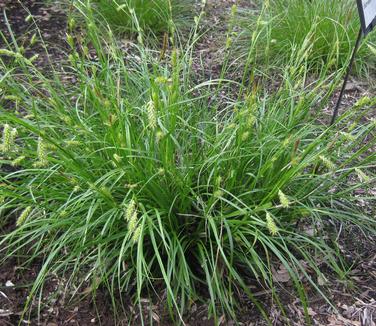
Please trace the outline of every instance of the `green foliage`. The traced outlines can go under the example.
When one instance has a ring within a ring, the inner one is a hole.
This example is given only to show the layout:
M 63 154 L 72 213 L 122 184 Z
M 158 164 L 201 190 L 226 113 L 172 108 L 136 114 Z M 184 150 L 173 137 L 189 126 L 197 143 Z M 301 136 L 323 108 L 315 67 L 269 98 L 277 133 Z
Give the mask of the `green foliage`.
M 109 32 L 102 38 L 97 26 L 89 17 L 87 35 L 78 49 L 93 47 L 97 60 L 90 60 L 86 51 L 76 52 L 74 35 L 69 36 L 72 52 L 62 77 L 56 68 L 46 75 L 14 48 L 0 52 L 7 60 L 0 61 L 1 69 L 6 72 L 1 78 L 0 121 L 4 123 L 0 165 L 0 208 L 3 216 L 17 215 L 17 227 L 0 240 L 0 249 L 7 256 L 29 257 L 24 264 L 43 256 L 43 266 L 33 286 L 29 303 L 51 273 L 67 274 L 68 285 L 82 286 L 88 279 L 94 292 L 99 285 L 106 285 L 113 296 L 117 290 L 131 292 L 136 303 L 156 288 L 165 288 L 167 306 L 176 318 L 182 318 L 192 301 L 209 298 L 210 314 L 217 319 L 224 312 L 235 319 L 236 295 L 241 288 L 264 314 L 262 305 L 256 301 L 247 283 L 250 277 L 271 290 L 274 299 L 279 303 L 272 266 L 282 264 L 288 272 L 307 314 L 307 299 L 302 282 L 308 282 L 324 296 L 315 280 L 321 275 L 320 264 L 324 264 L 343 278 L 345 266 L 338 255 L 335 240 L 328 237 L 324 227 L 332 223 L 353 224 L 375 233 L 375 221 L 356 206 L 360 196 L 353 193 L 359 188 L 366 189 L 374 182 L 375 153 L 371 151 L 375 143 L 375 120 L 359 124 L 364 108 L 374 104 L 372 100 L 366 98 L 347 111 L 334 126 L 328 127 L 318 121 L 336 84 L 332 79 L 323 77 L 310 86 L 307 81 L 308 59 L 298 55 L 290 68 L 280 73 L 281 84 L 275 94 L 244 84 L 239 94 L 228 97 L 225 103 L 215 94 L 222 94 L 232 82 L 221 80 L 219 86 L 213 81 L 197 85 L 193 84 L 191 47 L 173 50 L 168 62 L 161 62 L 141 45 L 126 61 Z M 309 225 L 311 230 L 307 231 L 299 225 Z
M 309 47 L 306 54 L 312 70 L 320 71 L 322 66 L 335 70 L 346 66 L 356 40 L 360 26 L 357 9 L 355 1 L 347 0 L 336 0 L 332 1 L 320 0 L 271 0 L 264 5 L 260 16 L 252 12 L 243 13 L 242 25 L 247 29 L 240 41 L 242 50 L 246 52 L 255 30 L 263 30 L 259 36 L 258 49 L 259 61 L 268 62 L 269 58 L 275 64 L 288 61 L 292 52 L 300 48 L 308 41 Z M 367 47 L 364 43 L 357 54 L 356 68 L 359 73 L 365 73 L 376 64 Z
M 175 23 L 178 27 L 190 25 L 193 8 L 193 2 L 190 0 L 95 0 L 93 3 L 94 9 L 100 18 L 104 18 L 106 22 L 110 24 L 113 30 L 120 32 L 137 32 L 138 28 L 137 23 L 142 30 L 146 30 L 153 33 L 166 32 L 170 30 Z

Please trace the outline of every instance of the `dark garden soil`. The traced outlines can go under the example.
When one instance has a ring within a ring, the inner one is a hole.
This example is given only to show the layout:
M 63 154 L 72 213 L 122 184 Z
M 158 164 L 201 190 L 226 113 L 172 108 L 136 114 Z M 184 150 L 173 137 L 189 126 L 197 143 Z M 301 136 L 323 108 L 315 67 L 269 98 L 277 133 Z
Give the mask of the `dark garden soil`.
M 33 301 L 31 310 L 23 315 L 23 308 L 28 299 L 28 295 L 42 265 L 42 261 L 34 262 L 26 268 L 22 266 L 22 258 L 13 258 L 0 267 L 0 326 L 11 325 L 44 325 L 49 326 L 72 325 L 141 325 L 139 307 L 134 307 L 130 304 L 115 318 L 110 298 L 105 289 L 99 289 L 93 298 L 89 287 L 79 289 L 82 299 L 71 301 L 71 296 L 75 289 L 65 287 L 67 275 L 51 275 L 45 284 L 40 298 Z M 315 325 L 343 326 L 376 326 L 376 239 L 368 237 L 357 229 L 345 229 L 337 225 L 332 225 L 334 235 L 337 239 L 338 246 L 351 269 L 347 275 L 347 279 L 342 281 L 330 273 L 326 273 L 326 280 L 315 280 L 323 286 L 334 307 L 325 302 L 311 287 L 307 281 L 305 284 L 307 292 L 311 293 L 309 313 Z M 66 16 L 56 5 L 47 5 L 40 1 L 27 0 L 20 2 L 16 0 L 0 0 L 0 29 L 10 42 L 11 36 L 5 22 L 3 10 L 20 45 L 24 46 L 27 56 L 39 54 L 37 64 L 48 68 L 49 60 L 56 62 L 62 59 L 67 48 L 65 40 Z M 209 0 L 204 25 L 210 27 L 198 46 L 196 60 L 198 69 L 203 69 L 202 76 L 207 79 L 219 77 L 223 56 L 218 35 L 224 35 L 227 27 L 225 21 L 234 2 L 244 6 L 252 6 L 251 1 Z M 307 325 L 299 300 L 293 294 L 292 283 L 286 270 L 281 267 L 275 266 L 275 282 L 279 284 L 279 292 L 287 316 L 283 316 L 281 310 L 276 303 L 270 300 L 270 293 L 259 286 L 251 287 L 257 299 L 265 306 L 274 325 Z M 165 293 L 161 292 L 153 303 L 145 299 L 142 303 L 142 309 L 146 324 L 150 324 L 150 320 L 159 325 L 175 325 L 168 319 L 164 304 Z M 251 302 L 239 294 L 239 319 L 241 325 L 266 325 Z M 188 325 L 214 325 L 213 321 L 207 319 L 207 305 L 193 303 L 185 319 Z M 363 95 L 373 96 L 367 88 L 367 83 L 352 81 L 345 95 L 342 110 Z M 33 22 L 25 20 L 28 15 L 27 10 L 34 16 L 44 42 L 39 41 L 31 50 L 29 45 L 31 36 L 37 31 Z M 6 233 L 14 227 L 14 220 L 10 219 L 6 224 L 0 222 L 0 235 Z M 221 325 L 234 325 L 234 322 L 221 318 Z M 122 293 L 122 300 L 129 302 L 127 294 Z M 373 209 L 365 203 L 359 202 L 366 209 Z M 4 40 L 0 40 L 0 47 L 4 47 Z M 369 190 L 376 196 L 376 189 Z M 327 115 L 331 114 L 328 107 Z

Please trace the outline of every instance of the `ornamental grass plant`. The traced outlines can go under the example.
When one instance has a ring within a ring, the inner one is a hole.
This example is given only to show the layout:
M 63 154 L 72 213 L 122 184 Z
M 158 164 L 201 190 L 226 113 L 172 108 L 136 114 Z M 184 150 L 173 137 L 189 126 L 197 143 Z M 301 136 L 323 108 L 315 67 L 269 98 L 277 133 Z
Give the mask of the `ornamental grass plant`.
M 133 55 L 125 58 L 109 30 L 99 29 L 93 17 L 88 14 L 86 37 L 68 36 L 68 42 L 73 46 L 66 65 L 58 69 L 52 64 L 47 74 L 20 52 L 15 42 L 0 51 L 1 86 L 0 113 L 2 139 L 0 161 L 0 213 L 3 224 L 16 217 L 15 228 L 0 238 L 2 260 L 17 257 L 25 266 L 40 258 L 42 266 L 29 295 L 28 306 L 51 274 L 66 277 L 66 288 L 90 288 L 94 292 L 99 287 L 107 288 L 113 299 L 114 310 L 123 305 L 125 295 L 141 306 L 141 298 L 166 295 L 166 306 L 176 323 L 182 322 L 193 301 L 207 302 L 210 316 L 217 322 L 223 313 L 236 320 L 241 292 L 247 296 L 268 320 L 265 308 L 255 297 L 249 283 L 254 282 L 267 289 L 284 314 L 278 282 L 273 276 L 273 268 L 280 266 L 286 269 L 309 320 L 307 285 L 327 299 L 324 288 L 317 283 L 324 267 L 344 279 L 348 266 L 339 253 L 333 226 L 357 225 L 363 232 L 375 232 L 375 220 L 357 206 L 360 199 L 371 200 L 365 191 L 364 196 L 354 195 L 357 189 L 366 189 L 375 182 L 375 120 L 364 119 L 364 109 L 375 103 L 366 97 L 345 112 L 332 127 L 319 121 L 339 78 L 329 75 L 309 84 L 307 76 L 309 62 L 304 49 L 290 58 L 289 66 L 279 72 L 282 81 L 275 93 L 243 83 L 238 94 L 228 94 L 225 101 L 215 94 L 227 92 L 235 82 L 224 79 L 195 84 L 191 65 L 193 45 L 197 39 L 197 25 L 191 37 L 192 44 L 174 47 L 165 61 L 140 43 L 133 45 Z
M 307 40 L 311 44 L 307 57 L 311 72 L 318 72 L 324 67 L 333 71 L 340 69 L 346 66 L 355 44 L 360 29 L 360 25 L 356 2 L 351 0 L 336 0 L 332 1 L 320 0 L 269 0 L 259 5 L 257 10 L 249 10 L 240 12 L 240 25 L 245 29 L 238 41 L 239 53 L 247 54 L 250 42 L 254 41 L 253 33 L 257 30 L 262 30 L 257 43 L 258 49 L 258 63 L 281 65 L 289 61 L 290 53 L 302 47 Z M 362 45 L 358 52 L 354 71 L 361 75 L 365 75 L 374 70 L 375 62 L 369 46 L 374 47 L 374 39 L 371 35 Z

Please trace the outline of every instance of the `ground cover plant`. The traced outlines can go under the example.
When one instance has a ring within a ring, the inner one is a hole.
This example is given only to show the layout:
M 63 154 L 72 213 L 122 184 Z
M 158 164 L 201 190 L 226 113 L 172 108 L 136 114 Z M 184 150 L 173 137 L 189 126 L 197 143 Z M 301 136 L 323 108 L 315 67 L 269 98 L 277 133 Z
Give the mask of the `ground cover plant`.
M 176 25 L 181 28 L 190 24 L 193 10 L 193 2 L 189 0 L 104 0 L 96 0 L 92 2 L 98 16 L 105 20 L 111 26 L 113 30 L 122 33 L 130 33 L 137 32 L 139 28 L 146 31 L 155 34 L 162 32 L 167 32 L 175 28 Z M 82 2 L 85 6 L 85 2 Z
M 363 121 L 363 111 L 375 102 L 365 97 L 330 127 L 319 120 L 340 77 L 324 76 L 312 83 L 308 82 L 309 61 L 304 47 L 290 57 L 289 67 L 280 70 L 281 85 L 272 93 L 245 80 L 237 94 L 229 95 L 225 102 L 218 96 L 237 82 L 220 80 L 194 84 L 191 45 L 173 49 L 165 61 L 140 43 L 134 46 L 135 56 L 125 57 L 110 32 L 99 30 L 89 10 L 87 18 L 87 33 L 84 38 L 69 34 L 67 40 L 73 49 L 62 75 L 53 65 L 47 74 L 34 66 L 32 57 L 26 58 L 15 42 L 1 50 L 1 80 L 0 119 L 2 123 L 1 166 L 1 215 L 4 220 L 17 216 L 16 229 L 0 239 L 0 247 L 5 259 L 16 255 L 27 264 L 38 258 L 43 258 L 42 268 L 34 283 L 29 303 L 50 274 L 66 274 L 69 285 L 80 287 L 90 281 L 92 290 L 105 285 L 114 298 L 114 307 L 123 305 L 115 297 L 116 290 L 131 296 L 136 303 L 161 287 L 165 290 L 167 306 L 176 322 L 184 319 L 184 313 L 195 300 L 208 300 L 211 315 L 218 321 L 223 312 L 235 319 L 239 292 L 245 292 L 267 319 L 262 305 L 254 297 L 249 285 L 252 280 L 269 289 L 279 306 L 278 281 L 273 276 L 274 265 L 285 268 L 308 315 L 305 288 L 307 284 L 325 296 L 316 279 L 325 277 L 321 270 L 325 265 L 344 279 L 348 267 L 339 255 L 336 240 L 327 229 L 334 223 L 358 225 L 363 231 L 375 232 L 375 221 L 357 206 L 358 201 L 372 199 L 353 194 L 359 188 L 364 189 L 374 183 L 375 154 L 372 150 L 376 124 L 374 120 Z
M 256 16 L 253 10 L 240 13 L 243 17 L 241 25 L 245 28 L 245 32 L 240 39 L 240 46 L 244 52 L 248 51 L 248 45 L 253 39 L 252 35 L 255 30 L 262 30 L 258 44 L 259 62 L 270 63 L 280 65 L 289 60 L 290 53 L 302 47 L 304 43 L 308 41 L 310 45 L 307 55 L 309 59 L 312 70 L 318 71 L 323 67 L 335 70 L 346 66 L 359 32 L 360 26 L 356 3 L 350 0 L 337 0 L 333 1 L 317 0 L 312 1 L 306 0 L 273 0 L 265 2 L 257 11 L 262 13 Z M 367 74 L 374 65 L 373 55 L 367 43 L 374 48 L 372 35 L 359 49 L 354 70 L 361 74 Z

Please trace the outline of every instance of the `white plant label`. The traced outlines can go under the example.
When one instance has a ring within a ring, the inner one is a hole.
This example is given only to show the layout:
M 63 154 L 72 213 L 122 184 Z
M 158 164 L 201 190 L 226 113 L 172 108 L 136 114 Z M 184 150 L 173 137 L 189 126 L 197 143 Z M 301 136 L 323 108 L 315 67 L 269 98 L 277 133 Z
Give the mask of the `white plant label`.
M 363 32 L 365 35 L 369 33 L 372 30 L 376 23 L 376 0 L 357 0 L 359 13 Z

